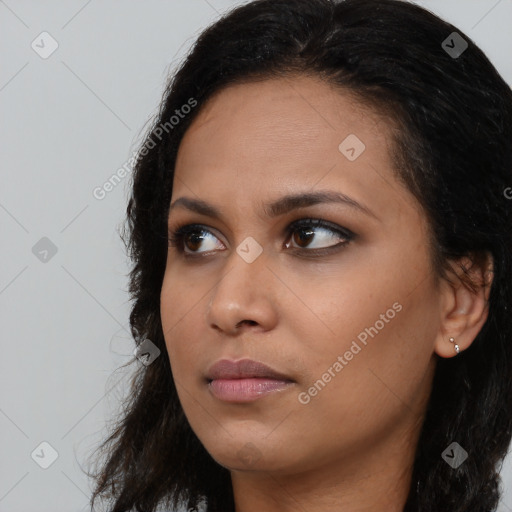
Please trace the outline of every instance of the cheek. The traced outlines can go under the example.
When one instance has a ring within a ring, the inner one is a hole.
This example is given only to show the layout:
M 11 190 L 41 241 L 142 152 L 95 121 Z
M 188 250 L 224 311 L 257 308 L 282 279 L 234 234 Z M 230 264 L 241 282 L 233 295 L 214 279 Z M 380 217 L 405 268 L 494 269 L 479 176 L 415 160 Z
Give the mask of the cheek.
M 200 339 L 198 315 L 202 302 L 197 303 L 203 293 L 198 295 L 192 287 L 178 279 L 173 272 L 166 272 L 163 282 L 160 300 L 160 310 L 163 332 L 173 374 L 176 380 L 183 380 L 186 374 L 185 369 L 192 368 L 191 363 L 195 357 L 195 351 L 198 344 L 192 341 Z
M 305 330 L 303 324 L 301 357 L 308 362 L 308 377 L 302 397 L 312 412 L 310 418 L 321 418 L 330 417 L 334 419 L 333 436 L 341 420 L 349 428 L 368 430 L 391 427 L 397 416 L 416 408 L 428 390 L 432 367 L 433 344 L 438 327 L 437 306 L 435 291 L 428 279 L 411 293 L 410 286 L 405 286 L 395 279 L 393 287 L 388 280 L 381 279 L 381 283 L 374 281 L 372 286 L 364 287 L 359 279 L 358 283 L 345 282 L 344 295 L 337 291 L 339 299 L 335 302 L 319 302 L 318 316 L 335 332 L 321 338 L 315 335 L 315 329 Z M 318 435 L 323 428 L 316 420 L 312 419 L 313 428 L 318 428 Z M 331 288 L 331 294 L 337 293 Z
M 301 294 L 302 305 L 300 315 L 296 309 L 289 309 L 288 325 L 295 325 L 295 335 L 300 342 L 304 355 L 311 361 L 317 360 L 325 362 L 325 356 L 336 357 L 350 350 L 352 343 L 356 341 L 363 348 L 370 344 L 370 340 L 383 337 L 400 315 L 401 304 L 397 303 L 398 293 L 385 280 L 378 281 L 378 276 L 374 276 L 357 272 L 346 275 L 332 275 L 321 281 L 317 280 L 314 291 L 310 287 L 306 294 Z M 355 346 L 354 351 L 359 350 Z
M 406 313 L 403 309 L 397 316 L 374 337 L 369 336 L 366 346 L 354 338 L 360 348 L 351 348 L 352 338 L 339 339 L 338 350 L 322 351 L 322 357 L 317 354 L 309 368 L 312 378 L 301 387 L 293 415 L 295 421 L 272 433 L 277 437 L 281 436 L 285 442 L 289 436 L 292 442 L 306 438 L 309 449 L 317 457 L 327 460 L 334 453 L 354 454 L 369 450 L 371 445 L 385 438 L 400 425 L 406 425 L 419 417 L 430 382 L 428 378 L 429 356 L 421 358 L 404 343 L 400 336 L 403 318 L 399 314 Z M 344 354 L 348 351 L 352 356 L 351 360 Z M 305 360 L 312 359 L 306 355 Z
M 391 389 L 402 389 L 404 380 L 414 381 L 424 374 L 432 356 L 433 344 L 438 328 L 437 298 L 432 279 L 426 279 L 418 286 L 416 282 L 420 279 L 410 264 L 397 265 L 398 255 L 393 256 L 393 265 L 367 266 L 364 272 L 347 273 L 342 276 L 332 276 L 302 298 L 309 310 L 303 309 L 303 315 L 289 311 L 290 315 L 285 321 L 294 326 L 294 336 L 299 342 L 298 353 L 308 369 L 308 385 L 320 380 L 329 382 L 325 387 L 340 389 L 357 385 L 362 402 L 371 402 L 388 382 Z M 342 373 L 346 377 L 338 378 Z

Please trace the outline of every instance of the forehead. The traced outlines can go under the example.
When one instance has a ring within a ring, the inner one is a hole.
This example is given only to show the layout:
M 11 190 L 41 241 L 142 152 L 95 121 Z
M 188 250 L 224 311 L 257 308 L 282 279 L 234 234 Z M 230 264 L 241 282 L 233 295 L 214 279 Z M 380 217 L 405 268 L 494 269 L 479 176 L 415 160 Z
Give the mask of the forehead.
M 205 104 L 185 134 L 182 145 L 186 145 L 186 139 L 193 137 L 196 139 L 201 138 L 201 142 L 216 144 L 219 137 L 225 143 L 224 134 L 218 131 L 222 129 L 231 129 L 229 143 L 240 145 L 245 141 L 248 146 L 262 139 L 268 147 L 280 147 L 301 142 L 318 145 L 331 142 L 325 139 L 330 135 L 334 142 L 350 133 L 359 133 L 362 137 L 371 135 L 372 139 L 382 140 L 389 136 L 388 131 L 389 120 L 385 120 L 375 111 L 365 106 L 350 92 L 334 86 L 317 77 L 298 75 L 298 76 L 277 78 L 233 84 L 218 91 Z M 296 146 L 294 151 L 300 151 L 303 146 Z
M 395 180 L 391 152 L 392 123 L 358 101 L 354 95 L 333 86 L 316 77 L 299 76 L 233 84 L 219 91 L 204 105 L 182 139 L 176 162 L 173 198 L 183 195 L 195 195 L 212 203 L 221 203 L 231 199 L 245 205 L 252 200 L 259 205 L 263 199 L 316 187 L 329 188 L 361 198 L 370 196 L 372 202 L 384 209 L 389 201 L 397 203 L 393 195 L 409 193 Z
M 358 139 L 368 148 L 379 153 L 378 159 L 390 164 L 388 147 L 391 143 L 389 126 L 390 122 L 357 101 L 353 95 L 332 86 L 319 78 L 299 75 L 294 77 L 280 78 L 231 85 L 219 91 L 207 101 L 186 132 L 181 142 L 176 163 L 177 169 L 182 163 L 189 170 L 197 165 L 203 167 L 205 159 L 223 160 L 223 165 L 242 164 L 247 167 L 251 162 L 260 166 L 267 161 L 270 167 L 272 162 L 284 165 L 300 161 L 312 164 L 327 162 L 329 155 L 339 158 L 339 146 L 349 135 L 353 141 Z

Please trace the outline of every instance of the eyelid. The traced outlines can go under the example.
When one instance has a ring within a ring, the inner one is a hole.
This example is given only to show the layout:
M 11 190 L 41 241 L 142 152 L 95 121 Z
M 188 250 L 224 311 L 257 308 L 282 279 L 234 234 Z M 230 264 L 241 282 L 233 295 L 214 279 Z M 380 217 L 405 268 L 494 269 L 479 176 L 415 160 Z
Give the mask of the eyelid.
M 168 225 L 168 235 L 170 238 L 176 235 L 185 235 L 191 232 L 207 232 L 213 234 L 218 239 L 222 241 L 222 237 L 217 236 L 218 230 L 215 228 L 206 224 L 198 223 L 192 223 L 186 222 L 182 223 L 178 222 L 174 225 Z
M 316 218 L 309 217 L 307 218 L 300 218 L 290 223 L 287 229 L 289 234 L 294 228 L 305 226 L 311 226 L 323 228 L 346 237 L 348 238 L 355 237 L 355 233 L 347 228 L 325 220 Z

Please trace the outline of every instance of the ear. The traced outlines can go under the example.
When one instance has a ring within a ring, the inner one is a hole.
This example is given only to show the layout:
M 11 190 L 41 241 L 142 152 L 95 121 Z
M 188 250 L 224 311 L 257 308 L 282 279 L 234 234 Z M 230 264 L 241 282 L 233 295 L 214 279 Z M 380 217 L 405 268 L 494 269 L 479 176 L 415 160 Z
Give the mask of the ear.
M 457 355 L 454 345 L 458 345 L 461 352 L 467 349 L 472 343 L 487 320 L 489 307 L 489 298 L 493 275 L 493 258 L 489 252 L 477 262 L 466 256 L 450 263 L 454 279 L 441 279 L 441 326 L 434 347 L 437 354 L 444 358 L 449 358 Z M 450 342 L 450 337 L 454 338 L 454 343 Z

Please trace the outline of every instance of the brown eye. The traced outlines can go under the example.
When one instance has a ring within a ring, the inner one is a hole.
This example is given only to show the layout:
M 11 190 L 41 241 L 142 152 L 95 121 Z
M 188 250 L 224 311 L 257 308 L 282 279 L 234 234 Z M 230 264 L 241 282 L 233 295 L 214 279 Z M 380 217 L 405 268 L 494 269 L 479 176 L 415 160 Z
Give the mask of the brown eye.
M 192 233 L 186 234 L 183 239 L 186 247 L 187 247 L 193 251 L 196 251 L 200 246 L 205 237 L 202 233 L 200 234 L 193 232 Z
M 354 237 L 352 233 L 332 226 L 324 221 L 315 219 L 305 221 L 301 221 L 290 226 L 291 241 L 299 248 L 310 250 L 329 248 L 346 243 Z M 286 247 L 294 247 L 289 242 Z
M 302 248 L 302 244 L 307 245 L 315 236 L 315 231 L 307 228 L 299 228 L 301 229 L 297 229 L 294 233 L 300 235 L 298 236 L 293 236 L 294 241 Z
M 178 228 L 174 231 L 170 230 L 168 240 L 170 246 L 175 247 L 181 252 L 186 254 L 200 254 L 204 252 L 208 252 L 216 249 L 215 243 L 208 241 L 213 238 L 216 238 L 211 231 L 200 226 L 196 225 L 186 225 Z M 206 240 L 206 251 L 198 251 Z

